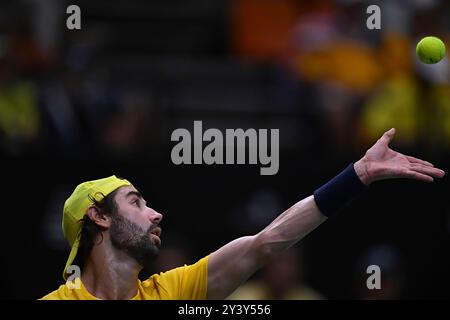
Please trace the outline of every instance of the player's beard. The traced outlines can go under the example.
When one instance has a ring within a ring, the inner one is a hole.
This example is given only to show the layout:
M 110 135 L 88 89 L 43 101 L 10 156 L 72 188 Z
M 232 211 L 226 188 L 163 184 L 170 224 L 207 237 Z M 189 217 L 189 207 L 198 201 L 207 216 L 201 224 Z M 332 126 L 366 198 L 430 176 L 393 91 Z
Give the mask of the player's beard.
M 156 225 L 152 225 L 146 231 L 142 228 L 128 219 L 117 213 L 112 216 L 110 231 L 110 234 L 112 245 L 116 248 L 124 251 L 131 257 L 137 261 L 142 267 L 146 267 L 149 263 L 153 262 L 159 252 L 159 245 L 157 245 L 151 240 L 150 236 L 152 229 L 156 227 Z

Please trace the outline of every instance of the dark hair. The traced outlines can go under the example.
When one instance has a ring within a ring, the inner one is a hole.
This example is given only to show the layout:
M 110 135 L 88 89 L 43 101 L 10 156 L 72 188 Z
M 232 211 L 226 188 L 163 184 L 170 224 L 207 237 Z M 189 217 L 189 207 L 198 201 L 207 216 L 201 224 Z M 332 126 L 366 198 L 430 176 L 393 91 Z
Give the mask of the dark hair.
M 82 269 L 94 245 L 94 239 L 96 238 L 97 234 L 101 234 L 102 227 L 98 226 L 95 222 L 91 220 L 87 214 L 78 222 L 83 224 L 79 246 L 76 257 L 75 258 L 73 264 L 78 265 Z M 97 193 L 94 195 L 89 195 L 89 198 L 94 206 L 103 214 L 113 216 L 117 211 L 117 204 L 115 201 L 115 197 L 117 189 L 106 196 L 101 193 Z M 101 199 L 99 201 L 98 199 L 100 195 Z M 102 237 L 99 243 L 104 239 Z

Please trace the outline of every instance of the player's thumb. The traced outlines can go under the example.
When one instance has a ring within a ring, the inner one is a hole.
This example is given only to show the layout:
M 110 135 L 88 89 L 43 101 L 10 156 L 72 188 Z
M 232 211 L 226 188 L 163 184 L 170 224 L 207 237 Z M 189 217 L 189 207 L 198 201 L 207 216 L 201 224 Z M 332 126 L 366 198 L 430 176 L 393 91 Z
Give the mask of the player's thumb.
M 394 136 L 396 131 L 395 128 L 391 128 L 390 130 L 386 131 L 380 139 L 383 144 L 389 145 Z

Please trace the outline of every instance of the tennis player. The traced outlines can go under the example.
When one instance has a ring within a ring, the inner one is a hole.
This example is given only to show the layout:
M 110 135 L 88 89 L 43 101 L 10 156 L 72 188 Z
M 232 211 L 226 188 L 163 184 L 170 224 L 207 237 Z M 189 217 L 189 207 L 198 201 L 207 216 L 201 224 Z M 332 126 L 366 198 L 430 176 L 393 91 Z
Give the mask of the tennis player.
M 224 299 L 249 278 L 254 272 L 279 253 L 295 244 L 365 190 L 374 181 L 395 178 L 407 178 L 430 182 L 437 178 L 442 178 L 445 173 L 428 162 L 409 156 L 404 155 L 389 148 L 389 144 L 395 133 L 395 128 L 385 133 L 366 153 L 359 161 L 351 164 L 335 177 L 317 190 L 310 196 L 298 202 L 281 214 L 264 229 L 257 234 L 238 238 L 193 264 L 179 267 L 163 273 L 153 275 L 145 281 L 139 281 L 138 273 L 157 256 L 161 243 L 161 223 L 163 215 L 148 206 L 143 197 L 129 181 L 113 176 L 80 184 L 65 202 L 62 225 L 65 236 L 72 248 L 62 276 L 67 282 L 41 299 L 133 299 L 137 300 L 152 299 Z M 72 279 L 78 267 L 80 274 Z

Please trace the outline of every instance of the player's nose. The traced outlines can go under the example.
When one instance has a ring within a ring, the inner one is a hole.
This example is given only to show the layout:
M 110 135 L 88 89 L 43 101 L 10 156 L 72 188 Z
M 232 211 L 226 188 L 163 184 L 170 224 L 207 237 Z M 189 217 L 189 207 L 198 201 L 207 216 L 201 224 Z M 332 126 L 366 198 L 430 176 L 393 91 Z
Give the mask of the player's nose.
M 155 210 L 151 208 L 149 208 L 149 217 L 152 223 L 156 224 L 160 224 L 163 218 L 163 215 Z

